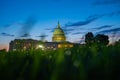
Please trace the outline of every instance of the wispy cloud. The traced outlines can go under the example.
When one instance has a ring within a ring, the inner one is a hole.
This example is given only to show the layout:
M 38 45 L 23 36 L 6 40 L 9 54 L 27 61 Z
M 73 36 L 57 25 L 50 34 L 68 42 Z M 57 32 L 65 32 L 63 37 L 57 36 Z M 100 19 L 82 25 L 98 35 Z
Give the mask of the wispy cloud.
M 43 30 L 49 30 L 47 31 L 52 30 L 56 29 L 56 27 L 54 28 L 46 28 Z
M 111 28 L 113 25 L 104 25 L 102 26 L 101 26 L 97 28 L 92 28 L 98 30 L 107 28 Z
M 76 27 L 74 26 L 79 27 L 86 25 L 87 25 L 103 17 L 109 17 L 116 16 L 120 15 L 120 11 L 114 11 L 114 12 L 102 14 L 98 14 L 89 16 L 85 21 L 81 21 L 70 23 L 65 24 L 64 28 L 65 27 Z M 107 25 L 108 26 L 104 26 L 101 28 L 106 27 L 111 27 Z
M 60 27 L 64 30 L 65 34 L 69 34 L 70 32 L 75 30 L 75 29 L 63 27 Z M 56 28 L 46 28 L 45 30 L 49 31 L 53 33 Z
M 13 37 L 16 36 L 8 33 L 3 33 L 5 32 L 1 33 L 0 35 L 5 36 Z
M 74 31 L 75 29 L 63 28 L 64 31 L 66 35 L 67 35 Z
M 48 35 L 44 34 L 42 34 L 38 36 L 34 36 L 40 38 L 43 42 L 47 36 L 48 38 Z
M 120 0 L 106 0 L 102 1 L 100 0 L 95 2 L 92 4 L 96 6 L 97 5 L 111 5 L 116 4 L 120 4 Z
M 18 36 L 21 37 L 22 35 L 29 36 L 25 34 L 29 34 L 31 30 L 32 30 L 34 26 L 37 22 L 37 19 L 34 17 L 28 17 L 28 18 L 25 22 L 24 24 L 23 22 L 23 25 L 20 30 L 20 33 L 18 34 L 22 34 Z
M 7 28 L 13 25 L 14 24 L 7 24 L 3 26 L 3 27 Z
M 116 16 L 120 15 L 120 9 L 119 11 L 115 11 L 110 13 L 104 14 L 102 15 L 110 17 L 112 16 Z
M 40 35 L 38 36 L 34 36 L 37 37 L 47 37 L 49 35 Z
M 85 21 L 77 21 L 79 22 L 65 24 L 66 28 L 67 27 L 79 26 L 83 26 L 91 23 L 102 17 L 104 15 L 91 15 L 93 16 L 89 16 Z
M 2 27 L 7 28 L 14 26 L 23 26 L 23 24 L 21 23 L 19 23 L 15 22 L 17 23 L 7 24 Z
M 116 32 L 120 31 L 120 28 L 113 28 L 115 29 L 104 30 L 97 33 L 107 33 Z
M 19 37 L 30 37 L 31 35 L 27 33 L 24 34 Z
M 74 31 L 76 29 L 64 29 L 63 27 L 63 30 L 67 32 Z
M 50 31 L 51 32 L 55 32 L 53 31 L 57 28 L 45 28 L 44 30 Z
M 86 33 L 84 32 L 74 32 L 76 33 L 72 33 L 72 35 L 84 34 Z
M 108 36 L 112 38 L 116 37 L 120 37 L 120 33 L 119 35 L 117 35 L 111 34 L 113 35 Z

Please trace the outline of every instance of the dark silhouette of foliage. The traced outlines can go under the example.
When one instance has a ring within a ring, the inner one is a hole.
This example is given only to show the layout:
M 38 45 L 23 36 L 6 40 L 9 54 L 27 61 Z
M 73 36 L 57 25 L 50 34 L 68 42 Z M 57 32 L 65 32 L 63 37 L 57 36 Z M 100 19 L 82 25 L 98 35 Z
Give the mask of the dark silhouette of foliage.
M 1 49 L 0 52 L 6 52 L 6 49 Z
M 85 36 L 85 42 L 88 44 L 92 44 L 94 41 L 94 36 L 92 32 L 88 32 Z
M 87 45 L 92 45 L 93 43 L 101 45 L 107 45 L 109 43 L 109 39 L 108 41 L 109 37 L 107 35 L 99 34 L 98 34 L 94 37 L 93 33 L 92 32 L 88 32 L 85 36 L 85 41 Z
M 108 36 L 101 34 L 97 34 L 95 37 L 95 42 L 98 44 L 107 45 L 109 42 L 108 38 L 109 40 Z

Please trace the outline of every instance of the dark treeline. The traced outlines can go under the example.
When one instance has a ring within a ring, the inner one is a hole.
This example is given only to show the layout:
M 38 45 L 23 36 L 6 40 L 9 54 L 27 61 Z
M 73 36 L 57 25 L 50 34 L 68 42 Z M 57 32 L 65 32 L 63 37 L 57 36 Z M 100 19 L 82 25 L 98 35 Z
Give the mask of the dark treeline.
M 81 45 L 79 46 L 77 45 L 72 48 L 68 49 L 49 50 L 41 51 L 43 50 L 38 50 L 22 51 L 18 51 L 10 52 L 0 51 L 0 80 L 43 80 L 120 80 L 120 41 L 114 45 L 110 45 L 110 46 L 94 44 L 90 45 L 91 46 L 85 45 Z
M 92 32 L 88 32 L 85 36 L 85 40 L 86 44 L 90 46 L 90 45 L 95 44 L 104 45 L 108 45 L 109 41 L 109 37 L 107 35 L 101 34 L 97 34 L 95 37 Z

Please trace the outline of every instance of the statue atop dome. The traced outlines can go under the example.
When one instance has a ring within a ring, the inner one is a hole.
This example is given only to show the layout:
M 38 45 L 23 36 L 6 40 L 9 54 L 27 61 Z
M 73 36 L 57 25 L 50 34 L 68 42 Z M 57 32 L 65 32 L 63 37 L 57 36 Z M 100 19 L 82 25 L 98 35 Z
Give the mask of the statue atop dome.
M 60 28 L 60 24 L 58 20 L 58 28 Z

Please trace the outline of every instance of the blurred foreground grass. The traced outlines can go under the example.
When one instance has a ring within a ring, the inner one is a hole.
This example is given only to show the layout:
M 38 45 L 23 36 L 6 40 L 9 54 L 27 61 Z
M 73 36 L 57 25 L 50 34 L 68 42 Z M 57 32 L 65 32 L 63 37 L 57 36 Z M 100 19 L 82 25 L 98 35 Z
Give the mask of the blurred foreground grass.
M 68 49 L 49 50 L 42 51 L 42 50 L 21 51 L 7 52 L 1 51 L 0 54 L 0 80 L 120 80 L 120 44 L 117 44 L 113 46 L 94 45 L 89 46 L 85 45 L 81 46 L 76 46 L 72 48 Z

